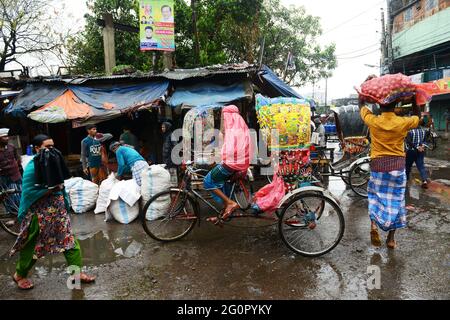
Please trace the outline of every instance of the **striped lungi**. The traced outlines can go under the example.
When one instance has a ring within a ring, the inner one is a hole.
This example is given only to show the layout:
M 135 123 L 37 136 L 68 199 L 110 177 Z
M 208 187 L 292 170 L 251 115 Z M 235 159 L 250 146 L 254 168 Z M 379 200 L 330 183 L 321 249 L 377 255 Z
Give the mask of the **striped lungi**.
M 135 162 L 131 169 L 133 178 L 140 187 L 142 183 L 142 181 L 141 176 L 143 171 L 148 169 L 150 167 L 146 161 L 139 161 Z
M 405 205 L 406 175 L 405 170 L 400 171 L 382 172 L 371 172 L 371 177 L 368 186 L 369 212 L 370 218 L 373 221 L 384 231 L 389 231 L 406 227 L 406 210 Z
M 4 176 L 0 176 L 0 191 L 13 190 L 17 191 L 17 193 L 11 194 L 4 200 L 3 204 L 7 212 L 7 213 L 17 215 L 18 213 L 20 203 L 22 187 L 22 181 L 21 179 L 17 181 L 13 181 L 8 177 Z

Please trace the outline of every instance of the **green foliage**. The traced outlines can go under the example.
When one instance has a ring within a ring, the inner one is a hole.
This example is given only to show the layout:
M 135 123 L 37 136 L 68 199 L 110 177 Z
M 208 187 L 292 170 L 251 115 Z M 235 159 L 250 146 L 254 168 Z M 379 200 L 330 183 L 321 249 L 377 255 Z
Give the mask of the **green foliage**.
M 285 7 L 280 4 L 280 0 L 196 0 L 197 22 L 200 49 L 198 65 L 196 61 L 194 51 L 194 37 L 191 4 L 184 0 L 175 0 L 176 67 L 188 68 L 218 64 L 243 62 L 257 63 L 260 51 L 260 44 L 263 37 L 266 41 L 264 58 L 263 62 L 273 69 L 290 84 L 299 85 L 329 76 L 332 70 L 336 67 L 335 48 L 333 44 L 323 48 L 319 46 L 316 39 L 321 33 L 319 18 L 308 15 L 302 7 Z M 84 73 L 100 73 L 104 70 L 101 28 L 96 23 L 96 19 L 101 17 L 103 12 L 112 13 L 114 21 L 138 27 L 138 0 L 88 0 L 90 14 L 86 16 L 87 24 L 84 32 L 69 42 L 69 51 L 78 70 Z M 139 52 L 139 35 L 116 31 L 116 56 L 117 64 L 129 64 L 142 71 L 150 71 L 153 67 L 150 52 Z M 285 71 L 287 56 L 289 52 L 293 53 L 295 67 Z M 161 60 L 157 68 L 161 69 Z
M 126 74 L 134 73 L 137 71 L 133 66 L 129 65 L 117 65 L 112 69 L 112 73 L 115 75 Z

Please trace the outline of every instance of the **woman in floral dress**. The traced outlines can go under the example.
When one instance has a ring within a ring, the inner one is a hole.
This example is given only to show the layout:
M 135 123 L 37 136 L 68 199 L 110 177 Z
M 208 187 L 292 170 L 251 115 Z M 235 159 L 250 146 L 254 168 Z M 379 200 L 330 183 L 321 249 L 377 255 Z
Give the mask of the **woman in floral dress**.
M 40 186 L 36 184 L 34 161 L 30 161 L 25 169 L 23 179 L 23 189 L 18 216 L 21 226 L 20 233 L 11 251 L 11 256 L 19 252 L 19 258 L 16 265 L 16 273 L 12 276 L 20 289 L 31 289 L 34 285 L 27 277 L 37 259 L 49 254 L 63 253 L 69 266 L 82 267 L 82 258 L 80 246 L 73 233 L 69 213 L 68 197 L 63 185 L 51 190 Z M 54 147 L 54 141 L 46 135 L 38 135 L 33 140 L 34 152 L 38 153 L 41 149 L 50 149 Z M 90 283 L 95 281 L 95 277 L 89 276 L 84 273 L 78 273 L 81 283 Z

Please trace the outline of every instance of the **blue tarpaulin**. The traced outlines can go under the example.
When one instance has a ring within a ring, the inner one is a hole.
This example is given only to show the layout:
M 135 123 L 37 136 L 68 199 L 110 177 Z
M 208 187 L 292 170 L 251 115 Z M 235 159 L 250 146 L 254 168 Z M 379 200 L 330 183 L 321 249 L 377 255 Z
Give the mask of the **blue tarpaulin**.
M 124 110 L 137 105 L 150 103 L 163 96 L 167 90 L 169 85 L 169 81 L 162 81 L 158 82 L 153 82 L 130 86 L 119 86 L 104 88 L 98 88 L 78 86 L 69 86 L 69 90 L 70 88 L 80 100 L 101 112 L 108 110 Z
M 129 108 L 139 105 L 149 104 L 161 97 L 164 96 L 169 86 L 169 81 L 159 81 L 130 86 L 117 86 L 105 88 L 77 86 L 73 85 L 68 86 L 64 85 L 36 84 L 28 84 L 25 88 L 10 105 L 6 108 L 5 112 L 15 116 L 26 116 L 31 112 L 61 97 L 68 89 L 72 90 L 81 103 L 85 103 L 92 109 L 90 121 L 98 122 L 108 120 L 119 116 Z
M 21 93 L 17 96 L 15 100 L 10 103 L 4 111 L 6 113 L 16 117 L 26 117 L 28 113 L 35 109 L 44 105 L 52 101 L 64 93 L 66 89 L 64 85 L 53 85 L 38 83 L 28 83 Z
M 258 80 L 262 81 L 262 85 L 266 87 L 270 85 L 270 88 L 273 93 L 273 97 L 289 97 L 308 100 L 311 106 L 311 107 L 315 107 L 314 101 L 310 99 L 307 99 L 299 94 L 283 81 L 267 66 L 263 65 L 261 70 L 258 74 L 261 78 Z
M 251 87 L 243 83 L 239 83 L 226 86 L 209 83 L 203 83 L 190 86 L 181 86 L 176 88 L 168 103 L 172 107 L 176 107 L 180 105 L 184 105 L 193 107 L 208 106 L 222 106 L 233 101 L 252 96 Z

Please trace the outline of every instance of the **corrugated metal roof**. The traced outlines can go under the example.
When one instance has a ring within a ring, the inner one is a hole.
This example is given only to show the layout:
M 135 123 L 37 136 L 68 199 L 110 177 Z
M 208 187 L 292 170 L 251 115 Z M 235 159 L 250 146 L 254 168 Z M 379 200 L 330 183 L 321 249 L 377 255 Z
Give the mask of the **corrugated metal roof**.
M 171 80 L 183 80 L 193 78 L 203 78 L 211 76 L 227 74 L 245 74 L 250 72 L 254 72 L 258 70 L 257 66 L 245 64 L 241 65 L 237 65 L 213 66 L 204 68 L 190 69 L 178 69 L 157 74 L 151 73 L 138 73 L 127 75 L 98 76 L 62 77 L 52 77 L 42 78 L 44 77 L 28 79 L 27 82 L 39 82 L 54 83 L 61 82 L 74 85 L 79 85 L 89 81 L 116 80 L 148 80 L 158 78 L 163 78 Z

